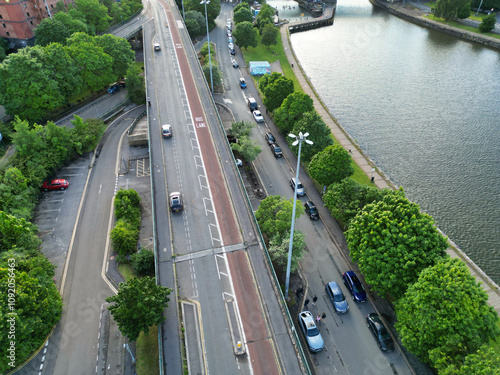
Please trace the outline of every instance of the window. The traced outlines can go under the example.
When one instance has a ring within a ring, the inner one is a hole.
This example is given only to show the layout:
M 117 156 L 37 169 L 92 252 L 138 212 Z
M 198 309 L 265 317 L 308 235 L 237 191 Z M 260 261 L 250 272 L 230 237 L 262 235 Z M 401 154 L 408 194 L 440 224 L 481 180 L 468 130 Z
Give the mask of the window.
M 10 33 L 8 32 L 5 33 L 7 34 L 5 35 L 10 36 Z
M 6 28 L 6 24 L 4 23 L 2 23 L 3 27 Z
M 33 25 L 33 23 L 34 22 L 30 21 L 30 24 Z
M 27 12 L 27 16 L 30 17 L 30 14 L 31 13 Z
M 51 8 L 53 9 L 53 4 L 51 4 Z
M 3 19 L 3 17 L 4 16 L 0 15 L 0 19 Z

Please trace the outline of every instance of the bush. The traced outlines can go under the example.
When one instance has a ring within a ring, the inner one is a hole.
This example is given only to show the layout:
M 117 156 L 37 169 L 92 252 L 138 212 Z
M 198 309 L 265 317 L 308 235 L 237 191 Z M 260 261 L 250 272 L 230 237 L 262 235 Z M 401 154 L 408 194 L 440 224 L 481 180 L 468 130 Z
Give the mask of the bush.
M 483 18 L 483 22 L 479 25 L 479 30 L 484 33 L 486 32 L 490 32 L 495 26 L 496 21 L 496 17 L 495 13 L 493 13 Z
M 155 268 L 154 257 L 154 253 L 147 249 L 143 249 L 135 254 L 131 255 L 131 261 L 134 272 L 138 275 L 153 276 Z
M 128 255 L 135 253 L 136 249 L 137 249 L 138 231 L 135 227 L 128 222 L 120 218 L 117 222 L 110 235 L 112 243 L 113 249 L 118 252 L 119 255 L 122 259 Z

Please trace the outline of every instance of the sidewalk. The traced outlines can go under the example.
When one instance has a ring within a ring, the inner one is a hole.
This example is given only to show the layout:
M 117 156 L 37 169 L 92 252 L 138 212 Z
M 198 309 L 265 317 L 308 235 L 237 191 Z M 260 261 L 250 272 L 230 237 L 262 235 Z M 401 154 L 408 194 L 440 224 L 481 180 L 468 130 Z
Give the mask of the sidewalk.
M 282 26 L 280 29 L 283 46 L 288 60 L 294 67 L 297 78 L 305 93 L 312 98 L 315 109 L 329 127 L 337 140 L 344 148 L 351 151 L 353 159 L 369 177 L 373 176 L 375 185 L 380 188 L 394 188 L 393 184 L 389 180 L 362 151 L 351 139 L 342 127 L 334 121 L 332 116 L 324 106 L 317 96 L 311 85 L 307 80 L 300 64 L 296 59 L 290 44 L 288 30 L 287 26 Z M 477 281 L 482 283 L 483 288 L 489 296 L 488 302 L 500 315 L 500 287 L 488 276 L 464 253 L 460 250 L 456 244 L 449 240 L 451 246 L 446 250 L 450 257 L 460 257 L 468 266 L 472 275 L 476 277 Z M 319 212 L 323 220 L 327 217 L 331 219 L 332 223 L 325 222 L 330 231 L 336 226 L 334 221 L 331 217 L 328 211 L 326 215 Z M 344 238 L 343 244 L 338 247 L 346 251 L 346 256 L 348 256 L 348 251 Z M 338 239 L 338 233 L 331 234 Z M 372 176 L 372 168 L 376 168 L 375 169 Z

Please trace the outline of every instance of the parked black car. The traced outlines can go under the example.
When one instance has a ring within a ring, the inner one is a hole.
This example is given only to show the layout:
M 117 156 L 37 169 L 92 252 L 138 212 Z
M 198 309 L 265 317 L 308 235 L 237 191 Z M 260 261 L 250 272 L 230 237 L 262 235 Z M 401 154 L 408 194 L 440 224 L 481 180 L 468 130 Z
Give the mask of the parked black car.
M 269 146 L 277 142 L 276 141 L 276 140 L 272 133 L 266 133 L 265 136 L 265 138 Z
M 363 286 L 354 271 L 348 271 L 343 274 L 343 281 L 347 288 L 351 294 L 354 301 L 359 302 L 366 302 L 367 296 Z
M 311 220 L 315 220 L 319 219 L 319 215 L 318 211 L 316 207 L 312 201 L 309 201 L 304 204 L 306 214 L 310 217 Z
M 366 316 L 366 323 L 368 327 L 374 336 L 377 342 L 377 344 L 382 351 L 390 351 L 394 350 L 394 343 L 387 329 L 381 321 L 377 313 L 372 313 Z
M 270 146 L 275 158 L 281 158 L 283 156 L 281 148 L 275 143 L 274 143 Z

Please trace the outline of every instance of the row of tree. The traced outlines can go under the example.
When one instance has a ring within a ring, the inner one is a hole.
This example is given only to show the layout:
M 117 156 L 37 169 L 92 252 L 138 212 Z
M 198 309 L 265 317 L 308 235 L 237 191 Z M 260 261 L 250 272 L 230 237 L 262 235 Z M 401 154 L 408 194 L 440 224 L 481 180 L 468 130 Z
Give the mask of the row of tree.
M 437 0 L 434 12 L 434 16 L 448 20 L 465 19 L 471 16 L 471 5 L 477 9 L 482 6 L 482 9 L 487 9 L 500 8 L 500 1 L 496 0 L 486 0 L 486 1 L 476 0 L 472 1 L 468 0 Z M 482 32 L 490 32 L 495 27 L 496 19 L 495 12 L 483 18 L 483 19 L 479 26 L 479 30 Z
M 82 32 L 77 32 L 67 39 L 65 45 L 58 43 L 52 43 L 46 46 L 27 47 L 16 53 L 10 54 L 0 65 L 0 102 L 9 114 L 18 116 L 23 119 L 38 121 L 50 112 L 68 103 L 69 99 L 85 91 L 95 92 L 101 90 L 119 78 L 124 77 L 129 67 L 135 60 L 135 56 L 126 40 L 109 34 L 94 37 Z
M 480 372 L 493 363 L 500 364 L 500 355 L 488 347 L 488 341 L 498 338 L 500 331 L 497 325 L 498 316 L 494 309 L 487 304 L 487 295 L 462 261 L 458 259 L 452 259 L 444 252 L 448 245 L 446 239 L 437 229 L 431 216 L 421 212 L 419 206 L 406 198 L 403 189 L 396 191 L 362 185 L 349 178 L 353 173 L 351 156 L 348 151 L 334 144 L 330 136 L 330 130 L 314 110 L 311 98 L 303 93 L 293 92 L 293 82 L 277 72 L 260 79 L 259 87 L 264 96 L 264 105 L 272 111 L 276 125 L 283 134 L 306 132 L 314 143 L 302 149 L 302 160 L 309 161 L 308 172 L 318 183 L 327 187 L 324 197 L 325 204 L 334 217 L 347 228 L 346 237 L 352 259 L 357 263 L 367 282 L 373 290 L 395 301 L 398 322 L 396 326 L 404 345 L 421 359 L 435 367 L 442 374 L 466 373 L 471 374 L 494 374 L 495 372 Z M 259 224 L 265 233 L 280 233 L 279 227 L 289 228 L 291 213 L 281 208 L 286 204 L 282 201 L 273 208 L 264 200 L 256 213 Z M 288 255 L 283 250 L 279 255 L 283 263 Z M 467 364 L 467 370 L 461 370 Z
M 95 147 L 105 129 L 101 120 L 88 120 L 84 122 L 77 116 L 72 129 L 57 126 L 51 122 L 44 126 L 36 125 L 30 126 L 28 122 L 17 118 L 14 122 L 14 130 L 6 128 L 2 128 L 2 134 L 11 139 L 15 146 L 15 153 L 8 163 L 0 167 L 0 288 L 3 296 L 8 296 L 12 277 L 9 273 L 9 267 L 14 259 L 15 290 L 14 294 L 15 306 L 15 340 L 16 344 L 15 367 L 24 361 L 41 345 L 52 328 L 60 318 L 62 309 L 62 299 L 53 281 L 54 267 L 39 251 L 41 241 L 37 237 L 37 228 L 29 222 L 39 194 L 41 183 L 57 169 L 70 159 Z M 1 324 L 0 335 L 5 338 L 0 344 L 1 350 L 6 353 L 11 340 L 7 340 L 9 329 L 8 324 Z M 0 314 L 5 323 L 12 311 L 7 303 L 7 297 L 0 300 Z M 8 358 L 4 355 L 0 360 L 0 372 L 5 373 L 12 367 Z

